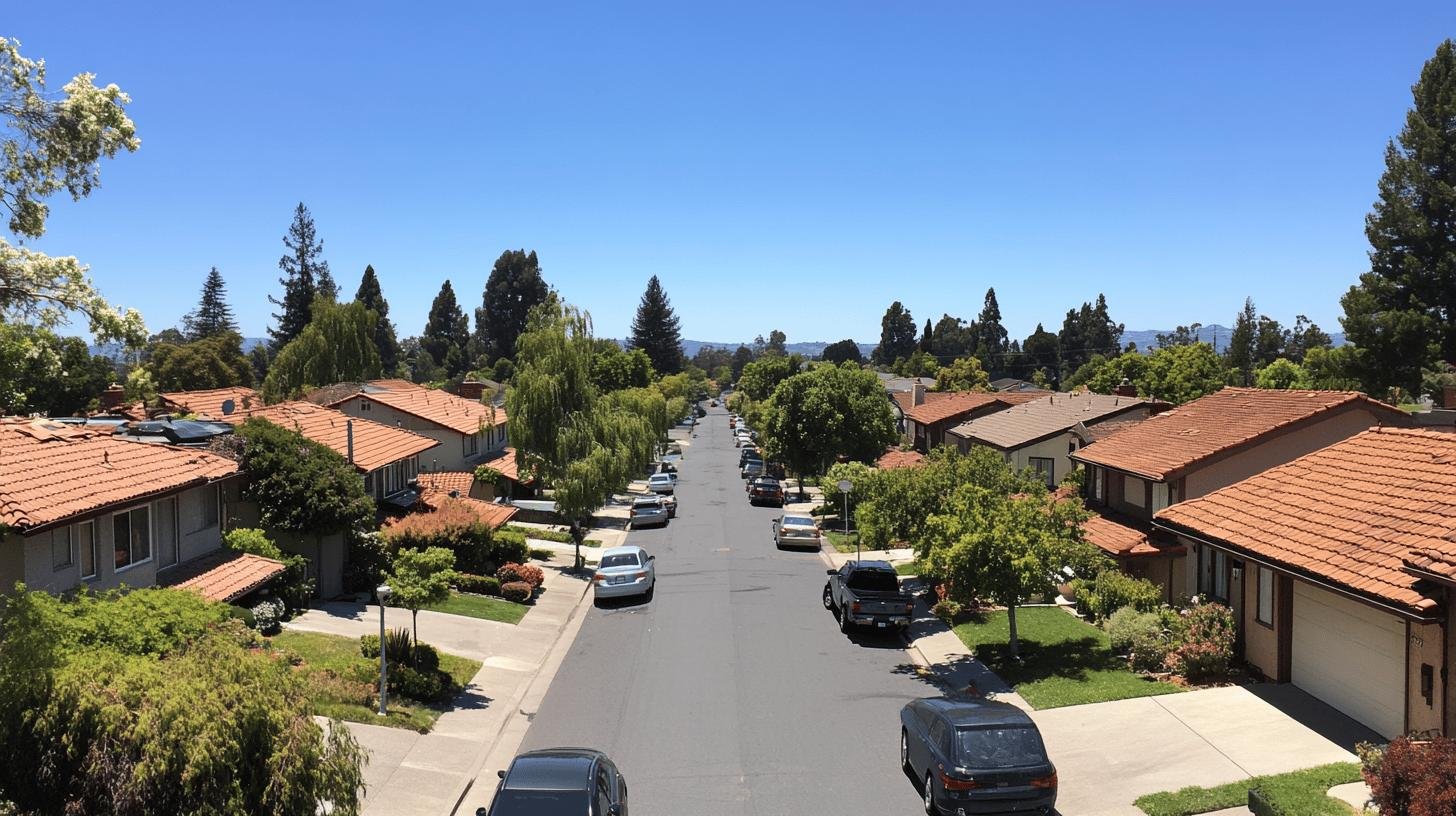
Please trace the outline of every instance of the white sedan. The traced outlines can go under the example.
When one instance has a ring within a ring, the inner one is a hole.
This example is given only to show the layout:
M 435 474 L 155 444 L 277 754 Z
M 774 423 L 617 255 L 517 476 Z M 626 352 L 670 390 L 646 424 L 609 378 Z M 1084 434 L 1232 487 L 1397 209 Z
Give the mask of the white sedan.
M 624 546 L 607 549 L 602 553 L 601 560 L 593 577 L 593 585 L 597 599 L 642 595 L 650 602 L 655 591 L 655 556 L 648 555 L 643 548 L 636 546 Z

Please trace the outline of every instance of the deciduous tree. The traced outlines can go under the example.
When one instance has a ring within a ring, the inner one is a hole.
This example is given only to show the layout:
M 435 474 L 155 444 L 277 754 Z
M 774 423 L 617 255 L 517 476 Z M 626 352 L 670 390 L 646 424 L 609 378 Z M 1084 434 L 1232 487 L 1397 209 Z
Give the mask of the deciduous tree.
M 365 530 L 374 520 L 374 503 L 364 490 L 363 481 L 352 464 L 332 449 L 265 419 L 253 417 L 239 425 L 235 434 L 240 462 L 248 478 L 243 495 L 257 504 L 264 527 L 320 537 L 337 533 L 351 534 Z
M 856 364 L 862 364 L 864 359 L 857 343 L 851 339 L 846 339 L 827 345 L 822 352 L 822 360 L 836 365 L 846 362 L 852 362 Z
M 341 382 L 362 381 L 380 376 L 380 361 L 374 341 L 375 314 L 358 301 L 342 304 L 321 301 L 316 302 L 313 321 L 272 359 L 262 390 L 265 401 L 272 403 L 293 397 L 307 387 L 316 387 Z
M 1268 389 L 1308 389 L 1313 387 L 1313 382 L 1308 372 L 1300 365 L 1285 358 L 1279 358 L 1256 371 L 1255 381 L 1256 387 Z
M 234 332 L 224 332 L 181 344 L 157 343 L 150 346 L 147 366 L 151 372 L 153 381 L 160 391 L 179 391 L 218 388 L 233 386 L 252 386 L 255 381 L 252 363 L 241 349 L 242 338 Z
M 387 579 L 391 592 L 390 605 L 408 609 L 412 616 L 412 629 L 415 645 L 419 643 L 417 621 L 418 610 L 449 600 L 451 584 L 456 575 L 454 570 L 455 553 L 444 547 L 429 547 L 422 550 L 410 549 L 401 549 L 394 555 L 392 571 Z
M 769 459 L 781 462 L 797 474 L 801 493 L 804 475 L 820 475 L 840 456 L 859 461 L 873 461 L 897 436 L 893 414 L 878 377 L 873 373 L 849 364 L 838 366 L 823 366 L 788 377 L 775 388 L 766 406 L 762 430 L 764 451 Z
M 936 390 L 944 392 L 957 391 L 988 391 L 990 380 L 988 373 L 983 369 L 979 360 L 974 357 L 962 357 L 940 368 L 936 375 Z

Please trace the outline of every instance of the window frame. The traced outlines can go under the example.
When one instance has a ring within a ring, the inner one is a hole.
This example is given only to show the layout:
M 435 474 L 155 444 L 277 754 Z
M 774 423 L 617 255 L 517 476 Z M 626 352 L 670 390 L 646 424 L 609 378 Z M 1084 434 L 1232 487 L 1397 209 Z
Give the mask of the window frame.
M 1106 485 L 1107 479 L 1105 470 L 1101 467 L 1091 466 L 1092 480 L 1093 500 L 1099 504 L 1106 504 Z
M 116 518 L 120 516 L 126 516 L 128 526 L 127 549 L 129 561 L 124 565 L 114 566 L 113 574 L 118 575 L 139 566 L 152 562 L 154 555 L 154 548 L 152 539 L 153 531 L 153 526 L 151 522 L 151 505 L 144 504 L 111 513 L 113 532 L 113 553 L 118 550 L 116 539 Z M 131 547 L 132 514 L 142 511 L 147 513 L 147 557 L 142 559 L 136 559 Z
M 73 525 L 79 534 L 79 528 L 89 526 L 91 530 L 89 550 L 91 563 L 91 570 L 89 574 L 85 572 L 84 563 L 78 563 L 77 567 L 81 573 L 80 578 L 84 580 L 96 579 L 98 572 L 98 560 L 96 529 L 95 520 L 91 519 Z M 84 561 L 80 556 L 84 551 L 78 545 L 77 550 L 78 562 Z M 80 535 L 74 536 L 79 543 Z
M 71 527 L 69 525 L 63 528 L 53 530 L 51 534 L 51 559 L 53 572 L 59 572 L 68 570 L 76 566 L 76 549 Z M 57 537 L 64 533 L 66 560 L 61 563 L 57 563 L 56 556 Z
M 154 509 L 152 515 L 149 519 L 149 525 L 152 525 L 152 520 L 161 516 L 158 510 L 159 506 L 167 502 L 171 502 L 172 558 L 170 563 L 166 562 L 157 551 L 158 537 L 154 526 L 151 532 L 153 556 L 157 559 L 159 572 L 177 566 L 181 560 L 180 555 L 182 534 L 180 527 L 180 498 L 176 495 L 158 498 L 153 504 Z
M 1274 628 L 1274 613 L 1275 573 L 1273 569 L 1260 565 L 1255 565 L 1256 572 L 1255 581 L 1255 592 L 1256 596 L 1255 611 L 1255 622 L 1270 629 Z M 1264 616 L 1266 602 L 1268 606 L 1267 620 Z M 1268 582 L 1267 592 L 1265 584 L 1266 575 Z
M 1028 456 L 1027 459 L 1029 468 L 1039 473 L 1045 473 L 1046 477 L 1046 484 L 1048 488 L 1054 488 L 1056 483 L 1055 480 L 1055 457 L 1042 457 Z M 1038 463 L 1045 463 L 1047 469 L 1044 471 L 1039 467 Z
M 222 518 L 222 505 L 221 488 L 219 484 L 213 483 L 197 488 L 201 509 L 198 526 L 194 529 L 186 531 L 189 535 L 201 532 L 212 527 L 220 527 Z M 178 505 L 178 534 L 180 539 L 181 533 L 180 499 Z

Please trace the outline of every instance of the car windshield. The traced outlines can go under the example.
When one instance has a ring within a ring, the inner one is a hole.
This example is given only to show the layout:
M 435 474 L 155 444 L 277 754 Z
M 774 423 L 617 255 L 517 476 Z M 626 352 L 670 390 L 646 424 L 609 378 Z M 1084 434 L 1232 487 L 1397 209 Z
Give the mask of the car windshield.
M 590 803 L 587 791 L 554 791 L 502 790 L 496 798 L 490 810 L 491 816 L 582 816 L 587 813 Z
M 811 519 L 803 517 L 785 517 L 782 523 L 786 525 L 805 526 L 810 527 L 814 526 L 814 522 Z
M 650 481 L 657 482 L 663 482 L 670 481 L 670 474 L 655 474 L 650 477 Z
M 883 592 L 898 592 L 899 586 L 896 573 L 881 569 L 865 569 L 852 572 L 847 583 L 850 589 Z
M 661 506 L 661 502 L 657 500 L 638 500 L 634 502 L 634 509 L 654 509 Z
M 989 727 L 961 728 L 956 731 L 957 756 L 961 765 L 970 768 L 985 768 L 1018 767 L 1043 764 L 1047 762 L 1044 746 L 1037 730 L 1030 727 L 1017 726 L 1013 727 Z
M 640 566 L 637 553 L 619 553 L 617 554 L 610 554 L 603 557 L 600 564 L 601 568 Z

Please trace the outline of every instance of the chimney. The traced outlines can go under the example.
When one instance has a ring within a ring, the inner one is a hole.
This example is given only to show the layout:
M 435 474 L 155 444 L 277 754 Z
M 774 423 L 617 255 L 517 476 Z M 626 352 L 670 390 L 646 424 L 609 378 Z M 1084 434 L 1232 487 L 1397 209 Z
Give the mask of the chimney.
M 1113 393 L 1118 396 L 1137 397 L 1137 392 L 1136 387 L 1131 383 L 1129 379 L 1125 378 L 1114 388 Z
M 926 390 L 925 386 L 921 380 L 917 377 L 912 386 L 912 406 L 918 406 L 924 404 Z
M 346 438 L 347 460 L 349 464 L 354 465 L 354 432 L 352 418 L 346 422 Z
M 484 395 L 485 387 L 484 383 L 474 380 L 465 380 L 459 384 L 459 396 L 468 399 L 476 401 L 480 401 Z
M 103 412 L 112 412 L 121 407 L 125 401 L 125 393 L 122 385 L 113 383 L 104 391 L 100 397 L 99 404 Z

